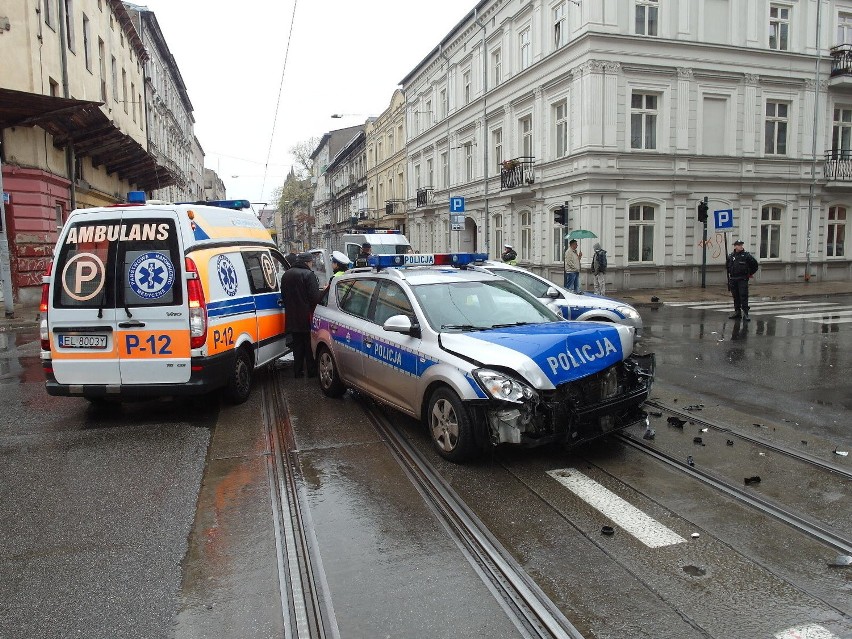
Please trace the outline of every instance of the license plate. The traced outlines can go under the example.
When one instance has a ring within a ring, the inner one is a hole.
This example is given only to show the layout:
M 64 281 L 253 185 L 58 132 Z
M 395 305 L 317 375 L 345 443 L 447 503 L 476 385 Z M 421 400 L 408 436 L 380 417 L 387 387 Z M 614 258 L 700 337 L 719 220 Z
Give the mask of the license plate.
M 105 349 L 107 346 L 107 335 L 58 335 L 59 346 L 62 348 L 76 348 Z

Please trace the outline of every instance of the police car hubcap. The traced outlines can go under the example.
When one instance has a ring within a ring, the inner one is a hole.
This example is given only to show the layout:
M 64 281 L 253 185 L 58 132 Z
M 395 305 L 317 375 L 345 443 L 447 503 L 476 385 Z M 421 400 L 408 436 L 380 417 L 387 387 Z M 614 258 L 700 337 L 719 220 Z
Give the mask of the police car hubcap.
M 457 441 L 458 427 L 452 407 L 448 402 L 440 401 L 434 405 L 432 420 L 432 426 L 433 436 L 435 440 L 443 450 L 447 451 L 452 450 L 455 446 Z

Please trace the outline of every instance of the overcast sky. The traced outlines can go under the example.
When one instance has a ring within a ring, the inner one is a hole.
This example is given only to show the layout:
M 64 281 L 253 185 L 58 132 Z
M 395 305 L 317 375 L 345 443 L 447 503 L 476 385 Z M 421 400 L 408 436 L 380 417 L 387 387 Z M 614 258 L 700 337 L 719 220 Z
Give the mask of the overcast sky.
M 206 154 L 205 165 L 216 171 L 225 182 L 229 198 L 245 198 L 255 202 L 271 202 L 274 189 L 281 185 L 292 163 L 289 151 L 295 144 L 331 130 L 363 123 L 367 116 L 383 113 L 400 81 L 475 7 L 476 0 L 432 0 L 424 3 L 411 0 L 296 0 L 283 0 L 149 0 L 144 4 L 154 13 L 179 68 L 194 108 L 195 132 Z M 332 113 L 355 114 L 343 119 L 330 119 Z M 282 96 L 275 117 L 280 86 Z

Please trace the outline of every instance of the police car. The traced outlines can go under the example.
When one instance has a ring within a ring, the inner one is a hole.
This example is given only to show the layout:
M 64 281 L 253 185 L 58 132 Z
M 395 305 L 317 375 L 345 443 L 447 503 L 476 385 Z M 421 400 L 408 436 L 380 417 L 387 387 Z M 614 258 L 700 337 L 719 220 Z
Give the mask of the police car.
M 531 446 L 554 442 L 577 444 L 623 428 L 646 418 L 641 408 L 650 391 L 654 374 L 654 356 L 633 354 L 634 327 L 612 323 L 567 321 L 531 295 L 503 277 L 471 267 L 487 257 L 479 254 L 409 254 L 373 256 L 369 267 L 353 269 L 331 281 L 322 302 L 315 309 L 312 327 L 312 351 L 316 355 L 320 388 L 327 396 L 338 397 L 351 387 L 424 422 L 439 454 L 452 461 L 462 461 L 490 446 L 509 444 Z
M 570 320 L 589 320 L 614 322 L 631 326 L 635 329 L 635 337 L 637 341 L 641 336 L 643 328 L 643 321 L 638 311 L 632 306 L 621 301 L 606 297 L 587 293 L 579 295 L 553 283 L 545 278 L 523 268 L 496 261 L 487 261 L 479 267 L 509 280 L 523 288 L 558 313 Z

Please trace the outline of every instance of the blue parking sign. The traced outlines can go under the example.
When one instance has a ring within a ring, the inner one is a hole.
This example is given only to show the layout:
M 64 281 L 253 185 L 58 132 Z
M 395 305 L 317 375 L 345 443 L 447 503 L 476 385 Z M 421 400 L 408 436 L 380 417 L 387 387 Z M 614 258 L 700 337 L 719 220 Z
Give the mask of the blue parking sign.
M 732 209 L 725 209 L 721 210 L 714 210 L 714 220 L 716 229 L 732 229 L 734 225 L 733 214 Z
M 465 202 L 464 197 L 449 197 L 449 209 L 451 213 L 461 213 L 465 212 Z

